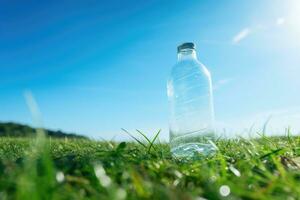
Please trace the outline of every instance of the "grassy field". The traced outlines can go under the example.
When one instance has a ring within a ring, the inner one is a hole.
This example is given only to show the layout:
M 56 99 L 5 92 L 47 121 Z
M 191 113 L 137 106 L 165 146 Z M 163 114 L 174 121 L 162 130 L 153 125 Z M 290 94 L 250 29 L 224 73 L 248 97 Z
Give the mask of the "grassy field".
M 248 140 L 241 139 L 228 141 L 220 140 L 215 142 L 219 149 L 217 154 L 209 158 L 198 158 L 192 161 L 178 160 L 171 157 L 168 146 L 164 144 L 153 144 L 149 141 L 141 144 L 137 143 L 119 143 L 95 141 L 80 139 L 51 139 L 40 136 L 36 139 L 31 138 L 12 138 L 4 137 L 0 138 L 0 199 L 20 199 L 24 200 L 57 199 L 173 199 L 284 199 L 292 200 L 300 198 L 300 137 L 263 138 Z

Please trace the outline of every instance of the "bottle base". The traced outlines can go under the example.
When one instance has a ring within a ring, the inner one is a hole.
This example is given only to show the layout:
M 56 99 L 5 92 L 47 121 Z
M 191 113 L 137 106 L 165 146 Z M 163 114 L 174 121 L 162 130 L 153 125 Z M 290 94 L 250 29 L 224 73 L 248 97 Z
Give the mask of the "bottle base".
M 215 154 L 216 150 L 217 150 L 212 144 L 198 143 L 186 143 L 179 146 L 175 147 L 171 149 L 172 156 L 173 156 L 177 158 L 185 158 L 190 159 L 195 157 L 204 156 L 209 156 Z

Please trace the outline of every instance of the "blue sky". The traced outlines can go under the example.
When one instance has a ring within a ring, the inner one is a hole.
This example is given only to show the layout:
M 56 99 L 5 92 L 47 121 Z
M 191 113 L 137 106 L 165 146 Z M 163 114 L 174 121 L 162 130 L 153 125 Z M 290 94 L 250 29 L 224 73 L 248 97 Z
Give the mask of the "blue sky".
M 138 129 L 146 131 L 148 135 L 162 128 L 162 138 L 168 138 L 168 109 L 166 93 L 166 81 L 170 70 L 176 61 L 176 48 L 178 44 L 188 41 L 196 42 L 199 59 L 211 70 L 213 80 L 217 121 L 221 126 L 245 128 L 255 121 L 263 122 L 269 115 L 284 116 L 287 123 L 299 124 L 300 89 L 300 3 L 295 0 L 256 0 L 250 1 L 242 0 L 214 1 L 208 0 L 172 1 L 160 1 L 156 0 L 142 1 L 133 0 L 121 1 L 114 0 L 110 1 L 27 1 L 1 0 L 0 8 L 0 121 L 13 121 L 31 124 L 31 116 L 24 99 L 24 90 L 30 90 L 34 94 L 43 116 L 44 125 L 49 128 L 75 132 L 97 138 L 109 139 L 113 137 L 120 139 L 125 137 L 120 128 L 124 128 L 132 131 Z M 285 121 L 278 117 L 273 120 L 275 124 L 282 127 L 288 125 L 277 123 Z

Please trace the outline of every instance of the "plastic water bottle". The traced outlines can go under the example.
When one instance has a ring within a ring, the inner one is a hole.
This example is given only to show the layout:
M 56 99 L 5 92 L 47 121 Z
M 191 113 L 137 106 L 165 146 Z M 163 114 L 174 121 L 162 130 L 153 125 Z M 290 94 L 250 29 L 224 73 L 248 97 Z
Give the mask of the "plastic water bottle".
M 214 113 L 212 87 L 212 82 L 210 73 L 206 67 L 197 60 L 195 45 L 192 43 L 184 43 L 178 47 L 178 62 L 172 69 L 167 85 L 167 89 L 170 111 L 169 127 L 170 129 L 170 145 L 173 156 L 178 157 L 192 157 L 201 154 L 205 156 L 209 155 L 215 152 L 215 147 L 212 141 L 214 138 Z

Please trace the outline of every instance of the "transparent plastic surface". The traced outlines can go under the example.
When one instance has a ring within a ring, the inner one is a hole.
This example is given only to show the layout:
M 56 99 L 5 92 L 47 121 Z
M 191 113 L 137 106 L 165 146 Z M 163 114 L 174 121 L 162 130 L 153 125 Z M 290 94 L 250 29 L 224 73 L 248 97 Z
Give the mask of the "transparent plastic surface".
M 173 156 L 178 157 L 192 157 L 198 154 L 205 155 L 209 155 L 215 153 L 215 148 L 212 142 L 215 136 L 214 125 L 214 113 L 212 87 L 211 75 L 207 68 L 197 60 L 195 49 L 185 48 L 178 51 L 178 62 L 172 69 L 167 85 L 167 89 L 170 111 L 169 121 L 170 135 L 170 145 Z

